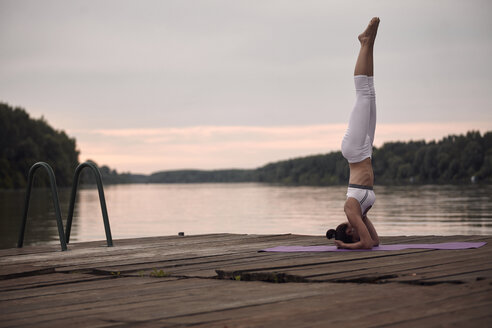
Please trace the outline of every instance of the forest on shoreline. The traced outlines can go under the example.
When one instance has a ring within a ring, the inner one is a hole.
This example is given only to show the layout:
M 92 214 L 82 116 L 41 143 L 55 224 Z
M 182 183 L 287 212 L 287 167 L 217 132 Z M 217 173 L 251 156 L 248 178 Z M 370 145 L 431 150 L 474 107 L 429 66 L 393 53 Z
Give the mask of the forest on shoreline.
M 492 183 L 492 130 L 483 134 L 477 131 L 471 131 L 464 135 L 449 135 L 438 141 L 387 142 L 378 148 L 374 148 L 373 163 L 376 184 L 460 184 L 476 182 L 483 183 Z M 44 161 L 54 168 L 58 186 L 71 186 L 74 171 L 79 162 L 79 152 L 74 138 L 70 138 L 64 131 L 52 128 L 44 118 L 34 119 L 22 108 L 13 108 L 6 104 L 0 102 L 0 189 L 12 189 L 25 187 L 29 169 L 35 162 Z M 290 185 L 307 185 L 318 186 L 343 185 L 347 183 L 349 172 L 348 164 L 339 151 L 297 158 L 270 163 L 255 169 L 187 170 L 159 171 L 146 176 L 129 173 L 119 173 L 105 165 L 99 167 L 105 184 L 142 183 L 197 183 L 214 182 L 218 183 L 247 182 L 254 182 Z M 93 177 L 85 171 L 81 182 L 87 184 L 93 183 Z M 47 185 L 47 178 L 43 173 L 40 178 L 36 178 L 36 185 Z

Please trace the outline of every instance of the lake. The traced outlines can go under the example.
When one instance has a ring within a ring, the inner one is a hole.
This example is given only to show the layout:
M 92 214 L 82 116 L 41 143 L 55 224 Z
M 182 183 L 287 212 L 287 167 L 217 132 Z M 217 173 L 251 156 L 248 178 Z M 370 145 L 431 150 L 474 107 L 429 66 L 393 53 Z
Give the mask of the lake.
M 344 220 L 343 205 L 345 200 L 346 186 L 320 187 L 291 187 L 252 183 L 234 183 L 228 184 L 204 183 L 200 184 L 151 184 L 109 185 L 105 187 L 106 198 L 113 239 L 153 236 L 176 235 L 181 231 L 188 235 L 220 232 L 260 234 L 293 233 L 297 234 L 324 235 L 328 228 L 334 228 Z M 492 235 L 492 186 L 482 185 L 455 186 L 451 185 L 425 185 L 421 186 L 375 186 L 376 203 L 368 214 L 380 235 Z M 59 243 L 55 217 L 49 189 L 36 189 L 32 193 L 24 245 L 31 245 Z M 105 236 L 97 188 L 83 188 L 78 192 L 71 237 L 71 242 L 104 240 Z M 6 191 L 0 189 L 0 248 L 15 247 L 19 232 L 25 190 Z M 70 189 L 61 189 L 59 193 L 62 212 L 65 225 L 69 201 Z

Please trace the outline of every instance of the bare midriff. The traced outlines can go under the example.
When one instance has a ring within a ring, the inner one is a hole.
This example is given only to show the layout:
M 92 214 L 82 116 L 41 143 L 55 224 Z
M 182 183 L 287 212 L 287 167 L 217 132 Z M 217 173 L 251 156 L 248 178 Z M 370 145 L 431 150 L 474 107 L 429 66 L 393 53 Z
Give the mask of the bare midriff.
M 373 186 L 374 182 L 374 176 L 372 167 L 371 158 L 367 158 L 361 162 L 355 163 L 349 163 L 350 173 L 349 184 L 355 184 L 367 186 Z

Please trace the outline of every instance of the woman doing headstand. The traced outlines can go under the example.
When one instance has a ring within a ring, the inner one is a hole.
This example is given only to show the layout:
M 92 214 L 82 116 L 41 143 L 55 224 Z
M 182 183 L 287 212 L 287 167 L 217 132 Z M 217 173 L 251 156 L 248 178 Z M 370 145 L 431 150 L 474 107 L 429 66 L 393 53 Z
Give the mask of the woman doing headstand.
M 349 163 L 350 171 L 349 185 L 344 209 L 348 222 L 340 224 L 337 228 L 328 230 L 326 236 L 330 239 L 335 237 L 335 243 L 339 248 L 358 249 L 362 248 L 369 249 L 379 244 L 379 238 L 373 225 L 367 216 L 369 210 L 375 202 L 375 195 L 373 190 L 374 178 L 371 161 L 373 140 L 374 140 L 376 120 L 376 108 L 373 75 L 373 49 L 379 23 L 379 18 L 375 17 L 370 22 L 367 28 L 358 38 L 361 46 L 354 72 L 354 77 L 356 92 L 356 99 L 354 107 L 350 116 L 348 128 L 342 142 L 342 153 Z

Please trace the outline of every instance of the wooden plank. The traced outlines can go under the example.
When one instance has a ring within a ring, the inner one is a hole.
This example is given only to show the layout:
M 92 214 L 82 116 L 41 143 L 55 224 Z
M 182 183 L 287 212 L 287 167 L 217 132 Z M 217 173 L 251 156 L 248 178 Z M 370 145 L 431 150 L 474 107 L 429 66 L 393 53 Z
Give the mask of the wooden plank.
M 11 279 L 16 277 L 31 276 L 43 274 L 52 273 L 55 271 L 54 268 L 47 266 L 43 266 L 43 267 L 25 264 L 17 266 L 2 266 L 0 269 L 0 281 L 7 279 Z
M 74 280 L 75 283 L 50 286 L 43 288 L 30 288 L 19 290 L 0 292 L 0 301 L 16 301 L 23 299 L 30 299 L 43 298 L 49 296 L 59 297 L 59 295 L 65 295 L 61 298 L 65 299 L 68 296 L 76 295 L 87 291 L 91 292 L 98 292 L 110 288 L 116 288 L 121 294 L 128 290 L 128 280 L 123 281 L 121 278 L 117 278 L 110 276 L 105 276 L 104 279 L 95 279 L 92 281 L 80 281 Z M 138 287 L 141 285 L 153 284 L 168 280 L 177 280 L 176 278 L 168 277 L 170 278 L 148 279 L 137 279 L 131 282 Z
M 0 280 L 0 292 L 15 290 L 22 290 L 30 288 L 35 288 L 51 286 L 67 283 L 77 283 L 79 282 L 107 278 L 107 277 L 91 275 L 92 274 L 72 273 L 68 274 L 60 273 L 51 273 L 49 274 L 44 274 L 38 275 L 5 280 Z

